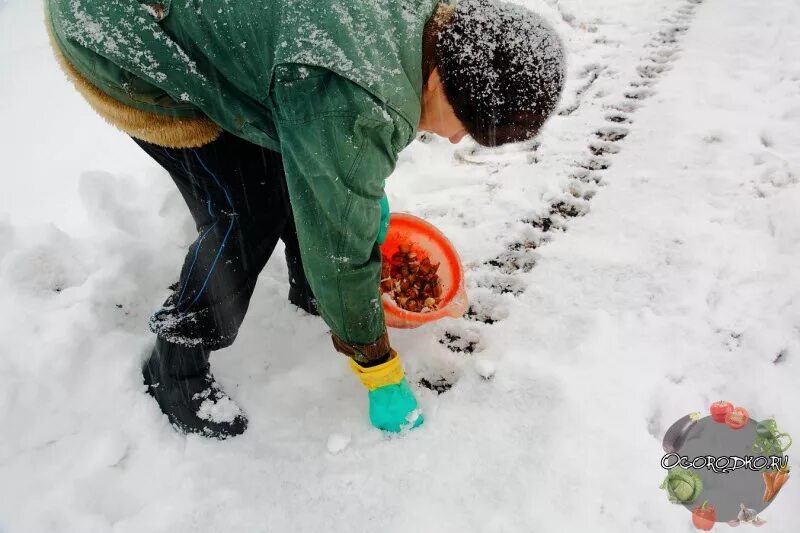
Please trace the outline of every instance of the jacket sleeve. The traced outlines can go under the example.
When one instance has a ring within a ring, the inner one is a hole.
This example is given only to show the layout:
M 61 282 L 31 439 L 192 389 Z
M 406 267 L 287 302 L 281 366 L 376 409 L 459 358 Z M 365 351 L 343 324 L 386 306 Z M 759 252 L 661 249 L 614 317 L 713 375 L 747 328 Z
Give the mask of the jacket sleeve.
M 383 312 L 379 294 L 380 254 L 376 241 L 380 230 L 384 180 L 394 171 L 400 139 L 395 123 L 385 108 L 366 91 L 336 75 L 320 69 L 304 77 L 287 76 L 277 79 L 272 91 L 273 105 L 290 198 L 305 272 L 316 298 L 321 315 L 336 336 L 350 344 L 364 345 L 376 342 L 385 332 Z

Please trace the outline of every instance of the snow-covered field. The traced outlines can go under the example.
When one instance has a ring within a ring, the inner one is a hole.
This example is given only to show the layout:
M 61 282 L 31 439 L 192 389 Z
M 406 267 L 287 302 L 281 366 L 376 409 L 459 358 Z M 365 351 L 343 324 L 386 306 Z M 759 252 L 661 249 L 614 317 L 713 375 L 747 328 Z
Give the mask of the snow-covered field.
M 427 414 L 424 427 L 392 439 L 369 427 L 364 391 L 332 348 L 324 324 L 285 302 L 287 279 L 280 249 L 265 270 L 237 344 L 211 358 L 216 375 L 251 418 L 246 435 L 223 443 L 178 435 L 144 391 L 139 367 L 151 341 L 145 322 L 176 276 L 193 227 L 171 180 L 130 141 L 95 117 L 61 76 L 48 51 L 38 1 L 0 0 L 0 320 L 0 532 L 463 532 L 693 532 L 688 513 L 667 503 L 661 484 L 661 438 L 671 422 L 720 398 L 745 406 L 758 418 L 776 417 L 787 431 L 800 434 L 800 91 L 800 4 L 795 0 L 523 0 L 554 23 L 570 49 L 570 80 L 560 111 L 537 142 L 492 151 L 434 140 L 409 147 L 388 186 L 392 209 L 423 215 L 452 238 L 467 265 L 472 308 L 467 318 L 391 334 Z M 788 483 L 766 514 L 767 530 L 784 533 L 800 531 L 798 480 Z M 419 385 L 422 378 L 444 390 L 442 394 Z

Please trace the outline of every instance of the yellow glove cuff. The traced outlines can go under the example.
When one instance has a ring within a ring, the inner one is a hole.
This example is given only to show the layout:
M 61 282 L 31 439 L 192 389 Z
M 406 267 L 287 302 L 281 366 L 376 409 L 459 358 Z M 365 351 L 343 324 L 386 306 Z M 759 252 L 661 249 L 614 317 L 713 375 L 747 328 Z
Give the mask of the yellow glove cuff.
M 352 370 L 359 378 L 364 386 L 370 391 L 383 387 L 400 383 L 404 377 L 404 370 L 397 353 L 392 349 L 389 360 L 379 365 L 365 368 L 360 365 L 351 359 L 350 364 Z

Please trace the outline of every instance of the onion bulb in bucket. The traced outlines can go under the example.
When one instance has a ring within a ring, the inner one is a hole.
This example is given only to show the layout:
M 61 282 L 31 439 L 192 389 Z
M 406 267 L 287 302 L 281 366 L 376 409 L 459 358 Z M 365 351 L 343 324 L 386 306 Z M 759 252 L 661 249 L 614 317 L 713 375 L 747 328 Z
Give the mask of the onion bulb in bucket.
M 429 290 L 433 292 L 419 303 L 424 304 L 427 298 L 433 298 L 435 305 L 427 306 L 429 310 L 425 312 L 411 311 L 400 306 L 394 298 L 398 294 L 392 292 L 388 283 L 381 289 L 387 289 L 381 298 L 387 326 L 397 328 L 414 328 L 445 317 L 462 317 L 469 306 L 464 285 L 464 275 L 460 259 L 451 242 L 435 227 L 419 217 L 403 213 L 392 213 L 386 238 L 380 249 L 382 255 L 390 260 L 393 256 L 402 259 L 396 255 L 402 248 L 407 262 L 409 254 L 413 254 L 414 262 L 420 264 L 427 259 L 431 268 L 436 265 L 434 273 L 436 277 L 434 285 Z

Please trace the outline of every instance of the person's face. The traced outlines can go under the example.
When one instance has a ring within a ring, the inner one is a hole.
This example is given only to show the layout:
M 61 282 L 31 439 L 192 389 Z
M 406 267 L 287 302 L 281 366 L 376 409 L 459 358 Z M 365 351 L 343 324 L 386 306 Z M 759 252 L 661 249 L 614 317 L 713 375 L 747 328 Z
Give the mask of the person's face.
M 430 132 L 448 139 L 451 143 L 456 144 L 467 134 L 466 128 L 456 116 L 452 107 L 446 98 L 443 86 L 437 69 L 434 69 L 423 91 L 422 98 L 422 110 L 418 130 Z

